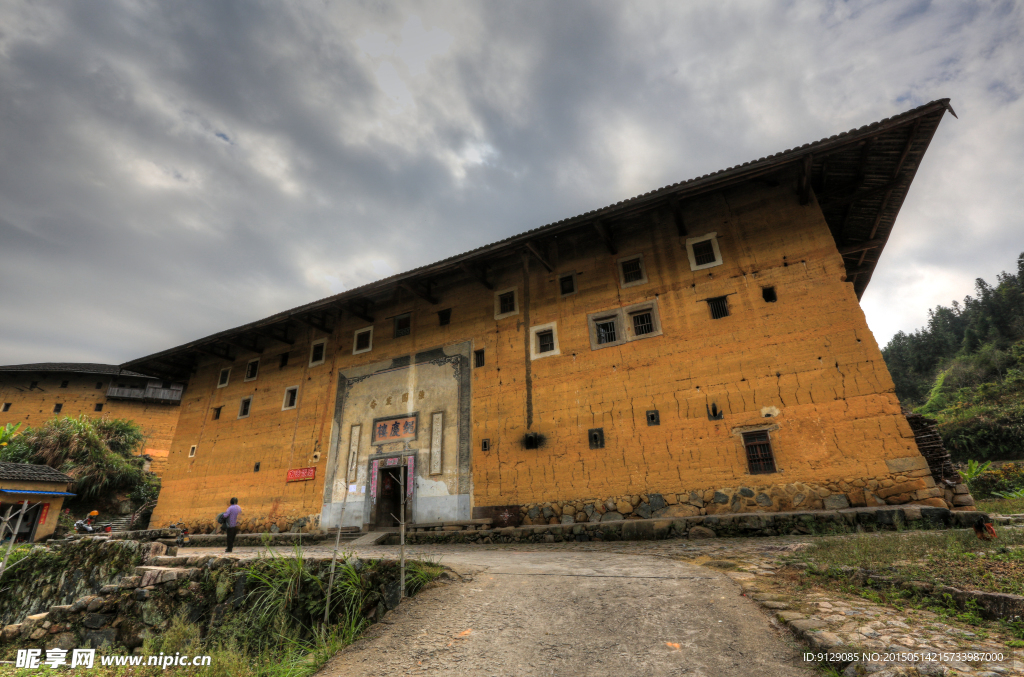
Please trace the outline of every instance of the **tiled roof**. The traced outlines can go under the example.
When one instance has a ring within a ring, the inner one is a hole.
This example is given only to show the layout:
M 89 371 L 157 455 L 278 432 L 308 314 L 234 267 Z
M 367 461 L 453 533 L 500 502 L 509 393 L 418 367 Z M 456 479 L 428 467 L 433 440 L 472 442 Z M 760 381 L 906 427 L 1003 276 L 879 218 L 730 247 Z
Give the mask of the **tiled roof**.
M 48 372 L 94 374 L 131 377 L 152 378 L 147 375 L 132 371 L 122 370 L 120 366 L 94 363 L 36 363 L 30 364 L 0 366 L 0 372 Z
M 48 466 L 22 463 L 0 462 L 0 480 L 50 482 L 60 482 L 69 483 L 75 481 L 70 477 Z

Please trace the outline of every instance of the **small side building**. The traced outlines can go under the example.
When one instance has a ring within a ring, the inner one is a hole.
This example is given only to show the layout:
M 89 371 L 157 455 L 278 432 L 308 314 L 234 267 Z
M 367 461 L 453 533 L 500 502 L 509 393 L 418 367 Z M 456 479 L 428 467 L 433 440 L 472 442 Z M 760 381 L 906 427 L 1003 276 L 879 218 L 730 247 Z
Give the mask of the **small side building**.
M 12 530 L 17 530 L 17 540 L 32 542 L 43 540 L 54 532 L 65 499 L 76 495 L 67 491 L 74 479 L 48 466 L 29 464 L 0 462 L 0 519 L 9 518 L 9 525 Z M 27 501 L 29 507 L 19 521 L 18 515 Z M 0 541 L 5 541 L 10 532 L 5 531 Z
M 124 370 L 115 365 L 87 363 L 39 363 L 0 366 L 0 425 L 19 422 L 26 426 L 37 427 L 56 417 L 86 415 L 93 418 L 119 418 L 133 420 L 142 427 L 146 436 L 142 452 L 151 458 L 149 470 L 160 476 L 165 468 L 178 419 L 184 384 L 180 382 L 160 380 L 139 372 Z

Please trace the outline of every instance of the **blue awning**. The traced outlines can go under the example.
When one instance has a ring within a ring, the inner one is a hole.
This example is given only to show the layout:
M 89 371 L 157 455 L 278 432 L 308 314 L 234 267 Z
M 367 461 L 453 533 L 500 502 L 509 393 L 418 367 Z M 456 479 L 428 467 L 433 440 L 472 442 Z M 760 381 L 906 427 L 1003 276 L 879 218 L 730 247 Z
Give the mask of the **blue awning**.
M 50 496 L 58 496 L 71 497 L 77 494 L 65 492 L 45 491 L 21 490 L 17 490 L 0 488 L 0 493 L 8 494 L 27 495 Z

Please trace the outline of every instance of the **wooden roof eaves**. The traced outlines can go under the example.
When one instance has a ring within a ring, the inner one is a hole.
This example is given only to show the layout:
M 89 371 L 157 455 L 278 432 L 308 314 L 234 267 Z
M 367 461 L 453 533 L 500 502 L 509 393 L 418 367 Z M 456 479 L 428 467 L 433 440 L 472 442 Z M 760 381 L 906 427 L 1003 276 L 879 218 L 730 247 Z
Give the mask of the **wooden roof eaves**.
M 628 216 L 662 205 L 718 190 L 776 172 L 793 162 L 801 162 L 808 153 L 820 158 L 847 149 L 863 141 L 902 127 L 930 114 L 947 110 L 956 117 L 948 99 L 939 99 L 898 115 L 817 141 L 682 182 L 663 187 L 617 203 L 527 231 L 458 255 L 287 310 L 257 321 L 219 332 L 185 344 L 124 363 L 121 367 L 138 367 L 150 360 L 191 351 L 228 337 L 298 319 L 296 316 L 329 309 L 344 309 L 347 303 L 379 293 L 390 287 L 424 277 L 459 271 L 466 265 L 475 265 L 499 255 L 510 255 L 540 237 L 548 237 L 583 227 L 590 227 L 595 221 Z M 865 275 L 859 298 L 871 276 L 870 272 Z M 894 212 L 898 213 L 902 202 L 901 198 Z M 909 188 L 913 173 L 905 187 Z

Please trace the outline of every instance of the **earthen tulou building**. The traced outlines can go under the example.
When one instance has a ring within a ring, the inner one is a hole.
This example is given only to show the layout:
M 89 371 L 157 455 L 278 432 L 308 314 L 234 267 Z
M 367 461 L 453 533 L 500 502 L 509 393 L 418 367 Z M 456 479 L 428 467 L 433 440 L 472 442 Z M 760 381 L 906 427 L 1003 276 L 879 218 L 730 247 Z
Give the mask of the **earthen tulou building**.
M 84 415 L 91 418 L 129 419 L 140 425 L 145 436 L 141 451 L 147 458 L 147 469 L 161 475 L 166 463 L 177 423 L 184 382 L 162 380 L 113 365 L 86 363 L 39 363 L 0 366 L 0 426 L 10 423 L 21 424 L 20 433 L 28 427 L 38 427 L 57 417 L 76 417 Z
M 414 524 L 492 517 L 502 524 L 589 521 L 647 517 L 914 503 L 941 506 L 956 500 L 920 451 L 859 303 L 923 157 L 949 102 L 941 99 L 892 118 L 732 168 L 667 187 L 122 365 L 129 369 L 187 383 L 154 522 L 187 521 L 205 531 L 234 495 L 244 507 L 242 529 L 303 529 L 351 524 L 369 529 L 392 527 L 401 491 L 409 497 L 407 519 Z

